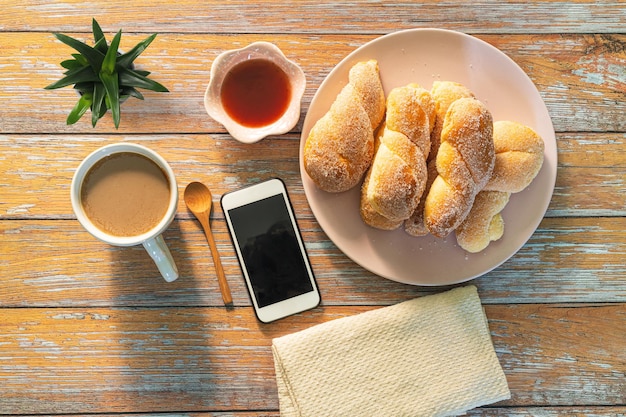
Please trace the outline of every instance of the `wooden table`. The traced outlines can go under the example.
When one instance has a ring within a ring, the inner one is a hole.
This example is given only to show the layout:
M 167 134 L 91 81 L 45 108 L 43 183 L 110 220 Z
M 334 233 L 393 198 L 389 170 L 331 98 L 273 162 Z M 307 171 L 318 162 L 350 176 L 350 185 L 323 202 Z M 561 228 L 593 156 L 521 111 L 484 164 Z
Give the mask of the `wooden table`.
M 505 264 L 474 281 L 486 311 L 494 344 L 512 393 L 512 399 L 471 411 L 470 416 L 626 416 L 626 68 L 626 5 L 623 1 L 507 2 L 422 1 L 413 3 L 285 1 L 114 1 L 95 3 L 49 0 L 0 0 L 0 48 L 0 415 L 103 415 L 173 413 L 200 416 L 278 416 L 278 401 L 270 346 L 271 339 L 327 321 L 449 289 L 404 285 L 376 276 L 349 260 L 327 237 L 314 218 L 303 191 L 298 162 L 299 133 L 311 99 L 328 72 L 352 50 L 379 36 L 403 29 L 421 27 L 449 28 L 471 34 L 497 47 L 518 63 L 535 83 L 548 108 L 555 127 L 558 146 L 558 180 L 548 212 L 529 242 Z M 213 188 L 215 201 L 225 192 L 277 175 L 287 182 L 324 300 L 318 309 L 263 326 L 255 319 L 219 206 L 211 220 L 236 305 L 230 312 L 223 306 L 208 248 L 200 226 L 180 201 L 178 215 L 165 235 L 180 269 L 181 278 L 167 285 L 142 248 L 118 249 L 98 242 L 78 224 L 70 206 L 69 187 L 75 167 L 93 149 L 118 141 L 140 142 L 160 152 L 173 165 L 181 192 L 188 181 L 201 180 Z M 206 115 L 202 102 L 212 60 L 223 50 L 241 47 L 258 40 L 272 41 L 303 67 L 308 79 L 300 123 L 291 133 L 242 146 Z M 146 92 L 146 102 L 133 99 L 124 104 L 120 129 L 115 131 L 109 115 L 92 129 L 88 117 L 71 127 L 64 121 L 76 98 L 71 89 L 44 91 L 43 87 L 61 76 L 60 61 L 69 57 L 70 49 L 54 39 L 50 32 L 63 32 L 89 41 L 92 16 L 98 19 L 107 35 L 123 28 L 122 49 L 157 31 L 159 36 L 137 61 L 172 91 L 168 94 Z

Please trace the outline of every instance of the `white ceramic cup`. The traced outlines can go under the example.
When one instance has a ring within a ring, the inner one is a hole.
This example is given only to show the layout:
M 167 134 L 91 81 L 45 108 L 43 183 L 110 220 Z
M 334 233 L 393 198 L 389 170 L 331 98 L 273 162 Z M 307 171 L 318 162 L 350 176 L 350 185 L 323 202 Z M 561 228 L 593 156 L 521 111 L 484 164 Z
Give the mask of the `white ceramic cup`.
M 98 239 L 111 245 L 124 247 L 142 244 L 155 263 L 163 277 L 168 283 L 178 279 L 178 270 L 171 254 L 163 239 L 162 234 L 169 226 L 175 217 L 178 203 L 178 189 L 174 174 L 168 163 L 157 153 L 141 145 L 130 143 L 117 143 L 102 147 L 93 152 L 84 159 L 78 167 L 74 175 L 71 185 L 71 201 L 74 212 L 82 226 L 91 234 Z M 99 161 L 108 156 L 121 152 L 138 154 L 148 158 L 160 167 L 167 177 L 170 190 L 170 198 L 167 211 L 163 218 L 151 230 L 139 235 L 127 237 L 114 236 L 105 232 L 93 224 L 86 214 L 81 203 L 81 189 L 86 176 L 90 169 Z

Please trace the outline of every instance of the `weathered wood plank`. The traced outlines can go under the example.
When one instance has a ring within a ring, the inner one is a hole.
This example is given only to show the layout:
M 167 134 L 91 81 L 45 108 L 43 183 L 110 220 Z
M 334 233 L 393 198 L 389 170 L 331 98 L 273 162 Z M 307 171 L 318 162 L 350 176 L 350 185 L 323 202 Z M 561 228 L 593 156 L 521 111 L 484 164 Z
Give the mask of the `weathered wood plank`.
M 481 37 L 486 41 L 500 49 L 516 61 L 535 83 L 548 108 L 557 131 L 624 131 L 626 127 L 624 109 L 614 112 L 608 108 L 616 105 L 620 108 L 626 101 L 626 37 L 619 35 L 609 35 L 591 34 L 570 36 L 561 34 L 544 36 L 531 35 L 524 39 L 520 37 Z M 593 115 L 596 121 L 586 120 L 586 115 L 590 108 L 600 103 L 607 110 Z M 571 54 L 564 51 L 571 47 Z
M 519 64 L 534 82 L 545 101 L 557 131 L 626 132 L 626 75 L 624 71 L 626 64 L 626 34 L 610 35 L 482 35 L 478 37 L 499 48 Z M 209 80 L 210 65 L 216 56 L 226 49 L 239 48 L 254 41 L 268 39 L 261 35 L 224 35 L 172 34 L 164 33 L 156 39 L 137 61 L 138 65 L 153 72 L 153 78 L 170 88 L 170 93 L 146 92 L 146 101 L 130 100 L 123 105 L 120 132 L 135 133 L 225 133 L 223 127 L 208 117 L 203 106 L 203 95 Z M 42 88 L 60 78 L 63 72 L 58 62 L 68 57 L 72 50 L 59 42 L 49 33 L 0 33 L 0 56 L 4 64 L 0 76 L 0 105 L 3 110 L 0 127 L 3 133 L 98 133 L 115 131 L 109 116 L 100 121 L 94 130 L 88 118 L 72 126 L 65 126 L 65 120 L 77 97 L 71 88 L 47 91 Z M 375 35 L 290 35 L 272 35 L 272 40 L 291 58 L 300 64 L 307 75 L 307 87 L 303 101 L 302 115 L 306 114 L 311 99 L 324 78 L 337 63 L 356 48 L 373 39 Z M 131 46 L 145 36 L 128 34 L 123 37 L 122 48 Z M 293 131 L 301 130 L 302 119 Z M 415 80 L 424 84 L 431 80 Z
M 468 411 L 465 416 L 476 417 L 535 417 L 539 416 L 546 417 L 623 417 L 626 413 L 626 407 L 621 407 L 526 407 L 522 408 L 510 407 L 505 408 L 491 407 L 484 407 Z M 184 413 L 185 417 L 279 417 L 279 411 L 258 411 L 256 412 L 231 412 L 223 413 L 219 412 L 205 413 Z M 80 414 L 64 415 L 58 415 L 58 417 L 151 417 L 176 417 L 179 415 L 151 413 L 149 414 L 134 413 L 132 414 L 94 414 L 84 415 Z M 23 417 L 35 417 L 32 415 L 23 415 Z
M 131 141 L 145 144 L 160 153 L 170 162 L 176 175 L 181 196 L 186 183 L 199 179 L 210 185 L 217 200 L 225 192 L 280 174 L 287 184 L 298 215 L 304 218 L 312 217 L 301 183 L 298 158 L 300 136 L 294 134 L 278 138 L 269 138 L 253 145 L 242 145 L 226 135 L 176 135 L 77 136 L 69 135 L 0 135 L 0 184 L 2 191 L 0 202 L 0 218 L 74 218 L 69 199 L 69 188 L 74 171 L 84 157 L 97 148 L 116 141 Z M 559 134 L 557 138 L 559 167 L 556 186 L 547 216 L 626 216 L 626 155 L 623 151 L 626 140 L 626 134 L 620 133 L 600 134 Z M 178 210 L 178 218 L 190 218 L 181 197 Z
M 472 417 L 535 417 L 539 416 L 546 417 L 623 417 L 626 413 L 626 407 L 512 407 L 500 407 L 486 406 L 486 407 L 470 410 L 464 415 Z M 185 412 L 184 417 L 279 417 L 279 411 L 235 412 Z M 162 414 L 156 413 L 144 414 L 140 413 L 126 414 L 80 414 L 64 415 L 60 414 L 56 417 L 167 417 L 176 417 L 180 414 Z M 35 415 L 21 415 L 21 417 L 35 417 Z
M 119 24 L 140 32 L 162 31 L 184 33 L 279 33 L 285 31 L 286 26 L 300 33 L 386 33 L 390 31 L 423 26 L 432 27 L 447 27 L 484 33 L 566 33 L 570 32 L 595 33 L 623 32 L 623 24 L 626 14 L 622 3 L 618 1 L 577 0 L 564 2 L 556 1 L 532 1 L 524 2 L 488 0 L 474 1 L 470 8 L 463 0 L 404 2 L 398 4 L 376 1 L 299 1 L 291 4 L 275 0 L 262 2 L 263 6 L 256 6 L 253 13 L 247 13 L 251 6 L 245 1 L 208 1 L 200 3 L 188 0 L 178 1 L 174 4 L 167 0 L 159 0 L 149 3 L 134 0 L 122 2 L 112 1 L 98 5 L 98 19 L 106 30 L 116 31 Z M 3 13 L 0 19 L 0 31 L 76 30 L 82 21 L 87 28 L 94 13 L 93 9 L 79 7 L 72 1 L 29 0 L 25 3 L 3 2 Z M 73 16 L 69 22 L 67 16 Z
M 320 229 L 305 199 L 298 169 L 299 132 L 314 93 L 331 69 L 350 52 L 376 37 L 399 30 L 420 27 L 450 28 L 475 35 L 508 54 L 532 79 L 546 103 L 557 132 L 559 168 L 555 192 L 546 217 L 528 243 L 509 262 L 471 283 L 479 287 L 495 346 L 513 393 L 512 400 L 468 412 L 469 417 L 569 416 L 584 417 L 626 416 L 626 333 L 622 331 L 626 322 L 626 158 L 623 151 L 626 140 L 626 10 L 623 1 L 497 1 L 429 0 L 399 3 L 374 1 L 290 2 L 263 0 L 253 8 L 246 1 L 112 1 L 99 3 L 97 17 L 107 33 L 124 30 L 122 48 L 128 48 L 154 31 L 160 35 L 137 62 L 172 90 L 169 94 L 146 93 L 146 102 L 131 100 L 124 105 L 120 130 L 116 132 L 108 116 L 93 130 L 87 119 L 69 128 L 64 121 L 77 96 L 69 89 L 45 92 L 42 88 L 62 75 L 58 63 L 72 52 L 50 34 L 57 30 L 87 40 L 94 9 L 77 0 L 0 0 L 0 229 L 0 415 L 118 416 L 187 415 L 198 417 L 279 417 L 270 346 L 271 338 L 326 321 L 444 290 L 399 284 L 370 274 L 341 253 Z M 170 161 L 178 177 L 180 190 L 192 179 L 209 183 L 217 200 L 226 191 L 278 174 L 287 181 L 322 293 L 321 307 L 268 326 L 256 321 L 218 204 L 212 222 L 237 307 L 229 311 L 223 307 L 206 241 L 199 226 L 180 201 L 177 218 L 165 235 L 182 272 L 180 280 L 166 285 L 142 248 L 113 249 L 89 236 L 74 219 L 69 202 L 69 181 L 80 160 L 94 148 L 117 141 L 138 141 L 156 149 Z M 271 40 L 304 68 L 308 80 L 300 121 L 291 134 L 249 146 L 238 145 L 205 113 L 202 102 L 212 60 L 223 50 L 240 47 L 257 40 Z
M 200 227 L 195 220 L 176 220 L 164 236 L 179 267 L 181 277 L 173 283 L 165 283 L 142 247 L 114 248 L 98 241 L 82 229 L 76 220 L 50 220 L 39 221 L 5 220 L 0 223 L 0 271 L 4 284 L 0 288 L 0 307 L 52 306 L 221 306 L 222 302 L 208 248 Z M 626 218 L 546 218 L 525 246 L 502 266 L 472 282 L 480 288 L 485 304 L 502 303 L 626 302 Z M 322 293 L 323 305 L 376 304 L 389 304 L 439 290 L 396 283 L 379 277 L 365 270 L 350 260 L 331 243 L 313 220 L 299 219 L 313 268 Z M 236 306 L 249 306 L 250 302 L 224 221 L 213 221 L 213 229 Z
M 97 308 L 75 309 L 3 309 L 0 337 L 3 355 L 12 359 L 0 365 L 0 378 L 3 382 L 3 395 L 0 399 L 0 409 L 5 413 L 105 413 L 243 410 L 276 410 L 278 406 L 270 344 L 272 338 L 306 328 L 319 323 L 369 310 L 372 307 L 324 307 L 268 325 L 259 324 L 250 308 L 188 308 L 184 310 L 173 308 L 145 309 L 109 309 Z M 626 385 L 624 374 L 626 333 L 614 330 L 624 327 L 625 304 L 571 307 L 529 304 L 514 306 L 485 306 L 494 345 L 512 392 L 512 399 L 499 404 L 513 407 L 564 406 L 600 406 L 623 401 Z M 490 411 L 488 415 L 499 415 L 497 409 Z
M 626 414 L 626 407 L 540 407 L 530 407 L 520 408 L 512 407 L 506 408 L 491 407 L 487 408 L 482 408 L 469 411 L 466 415 L 470 417 L 536 417 L 540 416 L 545 417 L 622 417 Z

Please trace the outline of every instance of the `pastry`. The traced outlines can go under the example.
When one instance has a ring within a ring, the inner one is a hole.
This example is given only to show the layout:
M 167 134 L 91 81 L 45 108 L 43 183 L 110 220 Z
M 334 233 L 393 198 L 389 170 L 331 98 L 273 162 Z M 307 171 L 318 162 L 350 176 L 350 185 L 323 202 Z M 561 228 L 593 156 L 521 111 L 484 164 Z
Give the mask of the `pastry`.
M 466 87 L 460 83 L 449 81 L 434 81 L 430 91 L 435 107 L 435 117 L 434 124 L 431 135 L 431 147 L 429 159 L 435 159 L 440 145 L 440 140 L 444 119 L 448 109 L 451 104 L 458 99 L 465 98 L 474 97 L 474 94 Z
M 463 249 L 471 253 L 476 253 L 481 251 L 487 247 L 491 241 L 497 240 L 501 238 L 504 232 L 504 222 L 500 213 L 509 201 L 510 193 L 497 191 L 483 191 L 477 194 L 473 206 L 465 220 L 459 226 L 455 231 L 457 242 Z
M 400 227 L 404 221 L 400 220 L 390 220 L 379 213 L 370 205 L 365 192 L 361 192 L 360 209 L 360 214 L 363 221 L 368 225 L 375 228 L 383 230 L 394 230 Z M 369 183 L 371 171 L 369 169 L 365 176 L 362 188 L 366 189 Z
M 422 197 L 416 209 L 413 213 L 404 223 L 404 230 L 409 234 L 416 237 L 428 235 L 429 231 L 425 223 L 424 214 L 425 198 Z M 423 196 L 424 197 L 430 188 L 434 180 L 438 175 L 436 167 L 436 160 L 432 159 L 427 162 L 427 180 L 425 190 Z
M 441 137 L 441 142 L 436 159 L 436 165 L 438 174 L 428 192 L 425 203 L 424 214 L 426 224 L 430 232 L 437 237 L 445 237 L 463 221 L 471 209 L 475 196 L 485 185 L 490 178 L 495 164 L 495 155 L 493 139 L 493 120 L 491 114 L 484 104 L 473 98 L 461 98 L 451 104 L 445 116 Z
M 460 83 L 449 81 L 435 81 L 432 86 L 430 92 L 435 109 L 434 115 L 433 126 L 430 138 L 431 147 L 428 156 L 428 162 L 427 166 L 428 178 L 426 185 L 425 193 L 427 193 L 437 175 L 436 164 L 436 157 L 441 141 L 441 133 L 446 112 L 451 104 L 459 98 L 474 97 L 474 94 L 466 87 Z M 414 236 L 423 236 L 429 233 L 424 221 L 424 212 L 425 198 L 422 198 L 417 208 L 411 216 L 404 223 L 404 228 L 407 233 Z
M 495 152 L 495 164 L 492 175 L 484 188 L 476 197 L 473 207 L 466 218 L 456 230 L 457 243 L 465 250 L 472 253 L 481 251 L 487 247 L 491 241 L 497 240 L 504 234 L 504 222 L 500 213 L 505 207 L 509 200 L 510 195 L 521 191 L 527 187 L 537 175 L 543 163 L 544 155 L 544 143 L 542 138 L 529 127 L 512 121 L 496 121 L 494 125 L 493 137 Z
M 368 180 L 362 185 L 362 193 L 366 201 L 364 210 L 372 210 L 393 224 L 398 226 L 414 212 L 424 191 L 427 179 L 426 160 L 430 147 L 430 134 L 434 116 L 434 107 L 428 91 L 415 84 L 392 89 L 387 99 L 387 109 L 385 121 L 377 139 L 378 143 L 373 161 L 368 173 Z M 367 223 L 368 216 L 362 216 Z
M 326 114 L 317 121 L 311 130 L 305 142 L 303 157 L 304 168 L 309 176 L 320 189 L 330 192 L 341 192 L 346 191 L 357 185 L 370 165 L 374 154 L 374 131 L 382 121 L 385 113 L 385 97 L 379 73 L 378 65 L 375 60 L 358 63 L 350 69 L 348 84 L 341 91 Z
M 542 138 L 533 130 L 529 127 L 513 121 L 495 121 L 494 126 L 494 142 L 496 158 L 495 165 L 492 175 L 484 189 L 488 190 L 505 191 L 512 193 L 520 192 L 528 186 L 537 175 L 543 163 L 544 153 L 544 143 Z

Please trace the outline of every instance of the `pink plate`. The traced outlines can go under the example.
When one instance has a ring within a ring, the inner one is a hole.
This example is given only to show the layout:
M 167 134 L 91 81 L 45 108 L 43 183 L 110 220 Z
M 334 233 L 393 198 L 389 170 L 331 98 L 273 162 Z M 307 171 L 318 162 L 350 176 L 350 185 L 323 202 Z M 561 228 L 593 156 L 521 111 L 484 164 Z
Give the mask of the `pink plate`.
M 368 270 L 383 277 L 403 283 L 429 286 L 459 283 L 475 278 L 496 268 L 516 253 L 528 240 L 539 225 L 549 205 L 556 180 L 557 150 L 554 129 L 547 109 L 534 84 L 518 65 L 495 47 L 474 37 L 454 31 L 435 29 L 414 29 L 394 33 L 378 38 L 357 49 L 340 62 L 328 75 L 313 98 L 304 122 L 300 148 L 300 167 L 305 193 L 313 213 L 324 231 L 340 250 L 357 263 Z M 495 120 L 512 120 L 531 126 L 545 141 L 545 157 L 542 169 L 531 185 L 523 191 L 513 195 L 503 213 L 505 224 L 504 236 L 480 253 L 471 254 L 458 247 L 454 233 L 443 240 L 432 236 L 412 237 L 400 229 L 391 232 L 374 229 L 362 223 L 359 212 L 359 186 L 340 194 L 325 193 L 316 187 L 303 168 L 302 155 L 305 140 L 314 123 L 327 111 L 341 89 L 347 82 L 348 71 L 356 62 L 375 58 L 379 64 L 382 81 L 386 94 L 393 88 L 415 82 L 430 90 L 433 80 L 454 81 L 464 84 L 489 108 Z

